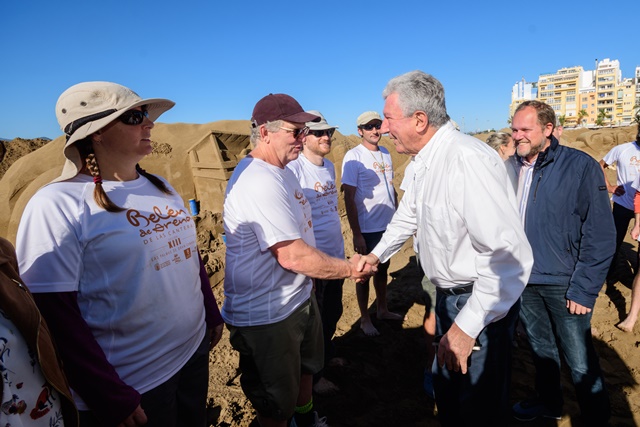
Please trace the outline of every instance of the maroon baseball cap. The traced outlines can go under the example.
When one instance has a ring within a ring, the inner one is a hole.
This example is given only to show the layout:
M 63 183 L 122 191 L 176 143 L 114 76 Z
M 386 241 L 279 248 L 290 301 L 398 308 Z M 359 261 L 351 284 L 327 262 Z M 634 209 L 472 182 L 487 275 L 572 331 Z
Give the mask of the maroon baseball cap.
M 269 94 L 258 101 L 254 108 L 252 115 L 252 121 L 254 128 L 268 122 L 279 120 L 283 120 L 294 123 L 317 122 L 322 119 L 318 116 L 307 113 L 293 97 L 285 94 Z

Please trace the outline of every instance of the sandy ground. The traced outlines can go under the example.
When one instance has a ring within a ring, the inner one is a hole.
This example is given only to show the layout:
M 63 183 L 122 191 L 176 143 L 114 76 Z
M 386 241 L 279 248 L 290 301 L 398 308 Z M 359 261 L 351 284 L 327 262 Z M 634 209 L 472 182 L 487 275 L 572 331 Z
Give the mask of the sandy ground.
M 365 337 L 359 328 L 359 315 L 353 282 L 346 281 L 343 295 L 344 313 L 338 325 L 335 340 L 338 355 L 348 360 L 345 366 L 327 368 L 326 376 L 341 388 L 334 396 L 314 396 L 315 407 L 332 427 L 363 426 L 438 426 L 434 405 L 422 390 L 422 376 L 426 361 L 422 322 L 424 311 L 419 271 L 409 242 L 390 262 L 388 291 L 389 309 L 408 315 L 405 322 L 377 321 L 376 326 L 382 334 L 376 338 Z M 604 287 L 597 301 L 593 316 L 594 338 L 612 402 L 613 415 L 611 426 L 640 426 L 640 359 L 637 355 L 640 347 L 640 325 L 631 333 L 625 333 L 614 327 L 625 315 L 630 302 L 630 288 L 636 266 L 636 243 L 628 237 L 623 246 L 617 270 L 619 281 Z M 255 413 L 240 388 L 237 353 L 231 348 L 226 329 L 222 341 L 211 354 L 209 402 L 212 426 L 256 426 Z M 155 126 L 153 137 L 165 150 L 153 152 L 157 161 L 171 162 L 173 168 L 178 161 L 180 169 L 155 170 L 175 184 L 177 175 L 185 176 L 183 146 L 189 146 L 198 141 L 204 128 L 220 129 L 221 124 L 215 123 L 204 125 L 173 124 Z M 223 301 L 224 244 L 220 235 L 222 228 L 220 212 L 202 211 L 196 219 L 199 246 L 211 276 L 212 287 L 219 303 Z M 0 196 L 9 199 L 9 212 L 25 203 L 14 201 L 24 192 L 34 190 L 24 184 L 47 172 L 35 166 L 51 157 L 58 168 L 62 162 L 51 155 L 53 146 L 39 149 L 42 155 L 16 165 L 19 170 L 11 168 L 0 182 Z M 632 129 L 577 130 L 565 133 L 561 143 L 584 150 L 599 161 L 613 145 L 632 140 L 636 131 Z M 533 392 L 533 369 L 526 336 L 518 336 L 515 351 L 511 398 L 514 403 Z M 578 409 L 570 379 L 566 374 L 564 380 L 566 401 L 562 420 L 528 423 L 532 426 L 579 426 Z M 16 140 L 4 143 L 8 148 L 0 164 L 0 178 L 9 165 L 28 152 L 37 149 L 41 144 Z M 330 156 L 339 174 L 342 157 L 347 149 L 358 143 L 358 137 L 335 134 L 333 151 Z M 394 156 L 393 160 L 397 175 L 394 181 L 397 188 L 401 180 L 407 158 L 395 154 L 395 150 L 385 141 Z M 342 201 L 340 205 L 347 255 L 351 255 L 351 237 Z M 0 232 L 13 240 L 16 224 L 7 224 L 7 218 L 0 218 L 3 222 Z M 370 297 L 370 310 L 375 311 L 373 290 Z M 610 178 L 615 182 L 615 172 L 608 171 Z M 29 173 L 35 173 L 35 177 L 24 178 Z M 153 162 L 149 168 L 142 165 L 154 173 Z M 56 139 L 50 145 L 62 143 Z
M 406 244 L 401 252 L 392 258 L 389 274 L 388 297 L 390 309 L 408 315 L 405 322 L 374 321 L 382 335 L 373 338 L 365 336 L 359 328 L 359 315 L 353 282 L 345 282 L 343 296 L 344 312 L 336 332 L 335 343 L 338 355 L 348 360 L 346 366 L 326 368 L 326 377 L 340 387 L 340 392 L 332 396 L 314 396 L 315 406 L 321 415 L 326 416 L 331 427 L 388 426 L 438 426 L 434 404 L 422 390 L 422 376 L 426 361 L 422 320 L 425 311 L 419 274 L 411 244 Z M 603 289 L 597 301 L 593 319 L 595 346 L 601 358 L 601 363 L 612 402 L 612 426 L 640 426 L 640 397 L 638 383 L 640 376 L 640 360 L 637 356 L 640 339 L 638 327 L 633 334 L 621 332 L 615 326 L 625 314 L 630 300 L 630 287 L 633 274 L 630 267 L 635 267 L 635 245 L 625 241 L 623 258 L 619 264 L 618 272 L 623 279 Z M 228 344 L 228 333 L 226 329 L 222 340 L 211 356 L 210 397 L 213 425 L 226 426 L 258 426 L 254 412 L 242 393 L 237 368 L 237 355 Z M 514 403 L 532 393 L 534 372 L 526 336 L 518 336 L 514 356 L 511 398 Z M 564 384 L 566 401 L 562 420 L 521 423 L 514 420 L 512 425 L 549 426 L 580 426 L 579 413 L 571 380 L 565 371 Z M 217 299 L 222 300 L 222 288 L 214 288 Z M 370 295 L 370 311 L 375 314 L 375 301 Z

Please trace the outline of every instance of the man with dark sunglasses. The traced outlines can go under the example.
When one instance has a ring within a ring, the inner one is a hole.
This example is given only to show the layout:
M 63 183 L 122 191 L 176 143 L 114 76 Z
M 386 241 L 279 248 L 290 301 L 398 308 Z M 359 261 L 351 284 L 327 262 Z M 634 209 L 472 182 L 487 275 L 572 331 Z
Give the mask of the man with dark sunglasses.
M 309 132 L 303 142 L 303 149 L 298 158 L 287 165 L 297 177 L 304 193 L 311 206 L 314 236 L 316 240 L 316 248 L 330 256 L 343 259 L 345 255 L 340 217 L 338 213 L 338 192 L 334 164 L 324 157 L 330 153 L 332 144 L 332 135 L 338 126 L 330 126 L 320 112 L 312 110 L 307 112 L 321 118 L 319 122 L 306 122 Z M 335 348 L 332 343 L 337 324 L 343 312 L 342 299 L 342 291 L 344 279 L 315 279 L 315 293 L 322 322 L 324 342 L 324 358 L 325 366 L 331 363 L 339 363 L 338 359 L 332 362 L 335 356 Z M 320 395 L 327 395 L 339 391 L 338 387 L 323 376 L 322 371 L 314 376 L 313 390 Z
M 358 133 L 362 139 L 361 144 L 348 151 L 343 159 L 342 172 L 342 188 L 344 192 L 345 204 L 348 220 L 353 233 L 353 243 L 355 252 L 362 255 L 367 254 L 376 246 L 397 208 L 397 196 L 392 183 L 394 173 L 391 157 L 387 149 L 378 145 L 383 134 L 379 131 L 383 120 L 376 111 L 366 111 L 357 118 Z M 372 279 L 377 299 L 377 318 L 385 320 L 403 320 L 402 315 L 388 311 L 386 294 L 388 262 L 380 264 Z M 369 281 L 356 287 L 356 294 L 361 316 L 360 327 L 367 336 L 378 336 L 379 332 L 372 322 L 368 308 L 369 292 Z

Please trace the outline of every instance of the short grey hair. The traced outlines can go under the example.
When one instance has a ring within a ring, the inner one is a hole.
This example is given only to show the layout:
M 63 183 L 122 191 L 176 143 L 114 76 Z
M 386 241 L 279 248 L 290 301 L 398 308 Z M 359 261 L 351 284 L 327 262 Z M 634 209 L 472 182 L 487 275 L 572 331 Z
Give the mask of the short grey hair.
M 383 92 L 383 98 L 385 99 L 393 93 L 397 93 L 399 106 L 403 113 L 404 117 L 409 117 L 417 111 L 424 111 L 428 118 L 430 125 L 439 128 L 448 122 L 450 118 L 447 113 L 446 109 L 444 88 L 440 82 L 434 77 L 421 71 L 417 70 L 395 77 L 389 81 Z
M 260 126 L 253 126 L 252 124 L 251 129 L 250 141 L 253 145 L 255 147 L 261 139 L 260 136 Z M 277 120 L 275 121 L 267 122 L 262 125 L 268 130 L 266 131 L 273 132 L 277 132 L 283 124 L 283 120 Z
M 508 144 L 512 136 L 508 133 L 504 132 L 497 132 L 492 134 L 487 138 L 486 143 L 492 148 L 497 151 L 502 146 Z

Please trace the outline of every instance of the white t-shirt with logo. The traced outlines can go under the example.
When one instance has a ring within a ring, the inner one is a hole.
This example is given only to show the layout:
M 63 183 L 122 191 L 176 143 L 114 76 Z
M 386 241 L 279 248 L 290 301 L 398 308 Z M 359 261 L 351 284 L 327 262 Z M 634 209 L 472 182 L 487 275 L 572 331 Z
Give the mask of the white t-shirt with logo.
M 286 166 L 291 169 L 298 179 L 304 193 L 311 206 L 314 232 L 316 243 L 316 248 L 333 257 L 344 258 L 344 244 L 341 227 L 340 217 L 338 213 L 338 190 L 336 184 L 335 167 L 329 159 L 323 159 L 323 165 L 319 166 L 312 163 L 301 152 L 298 158 Z
M 341 182 L 356 188 L 355 200 L 361 232 L 368 233 L 384 231 L 393 216 L 395 209 L 395 190 L 392 183 L 394 174 L 391 157 L 387 149 L 379 145 L 379 151 L 370 151 L 361 144 L 346 153 L 343 160 Z
M 205 311 L 199 275 L 195 225 L 180 196 L 173 190 L 173 195 L 165 195 L 143 176 L 128 182 L 104 181 L 102 185 L 112 201 L 127 210 L 116 213 L 109 212 L 97 206 L 93 198 L 94 184 L 90 176 L 80 174 L 67 181 L 50 184 L 39 190 L 27 204 L 18 230 L 17 251 L 22 278 L 33 293 L 56 292 L 77 292 L 77 300 L 82 315 L 108 359 L 124 382 L 143 393 L 163 383 L 180 370 L 193 354 L 205 335 Z M 75 400 L 80 410 L 89 409 L 76 393 Z
M 222 310 L 222 316 L 226 323 L 239 327 L 272 324 L 284 319 L 310 298 L 312 287 L 311 278 L 283 268 L 269 249 L 279 242 L 301 239 L 309 245 L 315 247 L 311 207 L 292 171 L 287 168 L 279 168 L 261 160 L 248 156 L 240 161 L 227 185 L 223 215 L 226 238 L 226 261 L 224 285 L 225 298 Z
M 620 196 L 613 194 L 612 199 L 614 202 L 628 209 L 633 210 L 634 206 L 633 200 L 635 195 L 635 189 L 631 186 L 639 175 L 640 167 L 640 148 L 636 142 L 629 142 L 614 147 L 607 153 L 603 159 L 607 165 L 611 165 L 616 164 L 617 178 L 617 185 L 623 185 L 626 194 Z

